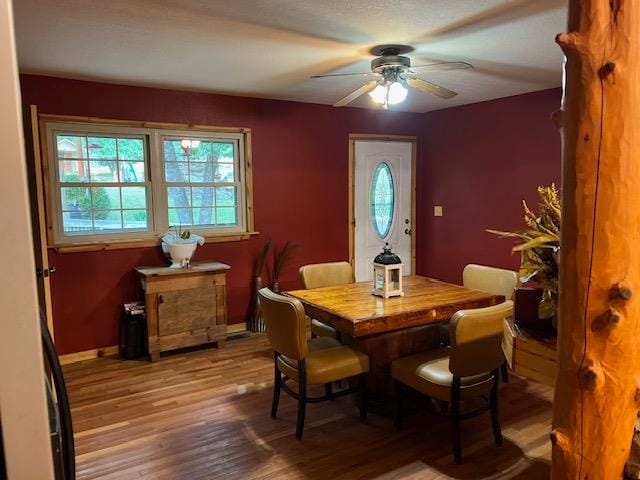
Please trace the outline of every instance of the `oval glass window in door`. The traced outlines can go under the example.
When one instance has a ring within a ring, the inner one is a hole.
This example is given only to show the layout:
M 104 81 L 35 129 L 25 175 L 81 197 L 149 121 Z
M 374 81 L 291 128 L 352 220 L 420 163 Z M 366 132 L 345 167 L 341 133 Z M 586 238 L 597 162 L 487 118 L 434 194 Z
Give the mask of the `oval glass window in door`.
M 370 195 L 371 201 L 371 207 L 370 212 L 372 225 L 377 236 L 381 239 L 385 239 L 388 235 L 392 227 L 395 204 L 395 195 L 393 179 L 391 169 L 387 163 L 382 162 L 375 169 L 372 179 Z

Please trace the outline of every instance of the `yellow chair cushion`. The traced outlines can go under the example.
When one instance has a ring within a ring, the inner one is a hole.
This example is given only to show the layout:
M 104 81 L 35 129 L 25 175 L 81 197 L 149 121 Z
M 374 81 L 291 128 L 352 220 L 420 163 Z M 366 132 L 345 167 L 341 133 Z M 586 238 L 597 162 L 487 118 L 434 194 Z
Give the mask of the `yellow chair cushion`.
M 451 397 L 451 388 L 453 380 L 453 376 L 449 369 L 449 347 L 436 350 L 424 352 L 401 358 L 392 362 L 391 373 L 393 378 L 430 397 L 441 400 L 449 401 Z M 492 386 L 492 376 L 491 371 L 483 374 L 461 378 L 461 398 L 478 396 L 489 392 Z
M 336 338 L 336 330 L 332 327 L 317 320 L 313 319 L 311 321 L 311 332 L 318 337 L 331 337 Z
M 349 347 L 345 346 L 340 346 L 315 350 L 311 350 L 311 345 L 309 353 L 305 358 L 306 366 L 306 374 L 307 384 L 324 384 L 359 375 L 369 371 L 369 360 L 368 356 Z M 298 362 L 283 355 L 279 355 L 277 364 L 280 371 L 288 377 L 294 380 L 298 379 Z M 325 340 L 326 336 L 315 340 Z

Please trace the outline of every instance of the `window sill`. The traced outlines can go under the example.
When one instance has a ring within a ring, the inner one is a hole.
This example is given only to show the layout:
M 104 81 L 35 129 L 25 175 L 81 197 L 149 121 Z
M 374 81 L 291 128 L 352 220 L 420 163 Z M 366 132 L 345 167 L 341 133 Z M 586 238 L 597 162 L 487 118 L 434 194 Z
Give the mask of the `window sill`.
M 62 244 L 49 247 L 54 248 L 57 253 L 64 253 L 85 252 L 114 250 L 149 247 L 160 246 L 161 239 L 152 238 L 148 239 L 116 241 L 111 241 L 88 243 Z M 223 235 L 209 236 L 205 236 L 205 243 L 214 243 L 231 242 L 247 240 L 252 236 L 258 235 L 260 232 L 242 232 L 242 233 Z

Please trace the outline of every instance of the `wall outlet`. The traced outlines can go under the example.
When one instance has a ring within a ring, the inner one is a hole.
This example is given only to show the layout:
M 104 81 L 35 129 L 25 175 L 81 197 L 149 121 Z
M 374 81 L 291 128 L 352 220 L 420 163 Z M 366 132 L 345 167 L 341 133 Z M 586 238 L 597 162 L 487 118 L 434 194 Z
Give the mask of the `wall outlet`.
M 435 205 L 437 206 L 434 206 L 434 216 L 437 217 L 442 217 L 443 215 L 443 207 L 439 205 Z

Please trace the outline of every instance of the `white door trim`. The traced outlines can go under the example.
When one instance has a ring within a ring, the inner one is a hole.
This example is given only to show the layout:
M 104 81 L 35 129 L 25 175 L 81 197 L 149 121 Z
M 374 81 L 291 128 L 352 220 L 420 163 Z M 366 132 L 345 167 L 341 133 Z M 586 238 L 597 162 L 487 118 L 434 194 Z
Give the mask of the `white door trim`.
M 26 165 L 24 135 L 15 45 L 12 4 L 11 0 L 0 0 L 0 112 L 0 142 L 3 146 L 3 173 L 0 177 L 0 216 L 4 233 L 0 238 L 0 247 L 4 253 L 1 277 L 0 302 L 3 317 L 0 323 L 0 406 L 2 418 L 2 432 L 8 479 L 23 479 L 54 480 L 46 394 L 44 381 L 45 377 L 38 305 Z
M 355 269 L 355 162 L 355 142 L 359 140 L 384 141 L 393 142 L 403 141 L 412 143 L 411 166 L 411 261 L 411 272 L 415 276 L 416 246 L 416 161 L 417 137 L 413 136 L 393 135 L 359 134 L 349 134 L 348 178 L 349 187 L 348 204 L 348 209 L 349 261 Z

